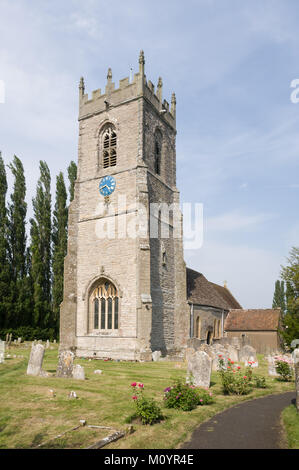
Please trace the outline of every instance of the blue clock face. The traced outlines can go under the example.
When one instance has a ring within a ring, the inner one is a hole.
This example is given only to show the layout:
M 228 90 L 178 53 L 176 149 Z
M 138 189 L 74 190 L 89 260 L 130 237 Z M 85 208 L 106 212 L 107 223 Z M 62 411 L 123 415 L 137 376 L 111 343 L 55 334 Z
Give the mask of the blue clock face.
M 105 178 L 104 176 L 100 182 L 99 187 L 100 194 L 104 196 L 109 196 L 115 189 L 116 184 L 115 179 L 114 177 L 110 176 L 105 176 Z

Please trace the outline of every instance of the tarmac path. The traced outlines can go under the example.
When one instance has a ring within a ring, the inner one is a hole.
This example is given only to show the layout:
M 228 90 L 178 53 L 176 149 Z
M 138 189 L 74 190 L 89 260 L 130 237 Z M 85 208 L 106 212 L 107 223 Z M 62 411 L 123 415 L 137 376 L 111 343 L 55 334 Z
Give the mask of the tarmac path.
M 283 409 L 291 404 L 295 399 L 295 391 L 281 394 L 273 395 L 251 400 L 234 406 L 214 416 L 214 417 L 200 425 L 192 434 L 190 441 L 184 443 L 180 448 L 183 449 L 280 449 L 286 447 L 283 431 L 280 420 L 280 416 Z

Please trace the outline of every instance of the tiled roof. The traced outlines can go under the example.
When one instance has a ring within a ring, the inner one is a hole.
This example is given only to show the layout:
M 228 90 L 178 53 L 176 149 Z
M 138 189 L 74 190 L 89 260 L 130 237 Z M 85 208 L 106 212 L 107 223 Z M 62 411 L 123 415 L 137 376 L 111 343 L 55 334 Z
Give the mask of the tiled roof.
M 198 305 L 209 306 L 222 309 L 227 310 L 234 308 L 241 308 L 240 304 L 235 299 L 227 288 L 218 285 L 210 282 L 206 279 L 204 275 L 195 271 L 191 269 L 187 268 L 187 295 L 188 301 Z
M 247 331 L 251 330 L 256 331 L 274 331 L 278 329 L 281 310 L 279 308 L 277 309 L 250 309 L 246 310 L 238 309 L 234 309 L 230 310 L 225 322 L 224 330 L 228 331 Z

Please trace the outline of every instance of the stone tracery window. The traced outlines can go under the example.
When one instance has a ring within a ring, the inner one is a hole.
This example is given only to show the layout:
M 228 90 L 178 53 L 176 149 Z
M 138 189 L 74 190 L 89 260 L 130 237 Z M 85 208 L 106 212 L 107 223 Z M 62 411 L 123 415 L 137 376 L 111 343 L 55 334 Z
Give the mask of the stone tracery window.
M 102 162 L 103 168 L 106 168 L 116 166 L 117 160 L 117 137 L 116 133 L 114 129 L 111 124 L 111 126 L 106 127 L 102 135 Z
M 103 279 L 92 292 L 90 297 L 91 301 L 90 308 L 91 306 L 91 329 L 110 330 L 117 330 L 119 322 L 119 302 L 118 293 L 116 287 L 110 281 Z

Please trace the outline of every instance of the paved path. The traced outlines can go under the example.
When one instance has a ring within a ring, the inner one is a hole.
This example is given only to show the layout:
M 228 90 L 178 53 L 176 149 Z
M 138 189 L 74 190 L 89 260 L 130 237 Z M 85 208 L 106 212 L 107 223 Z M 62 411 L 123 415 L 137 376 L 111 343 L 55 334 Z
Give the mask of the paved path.
M 288 392 L 282 394 L 269 396 L 253 400 L 239 404 L 215 416 L 198 427 L 193 433 L 189 442 L 185 442 L 180 449 L 277 449 L 282 448 L 284 440 L 280 423 L 280 415 L 283 409 L 292 403 L 292 401 L 295 397 L 295 392 Z

